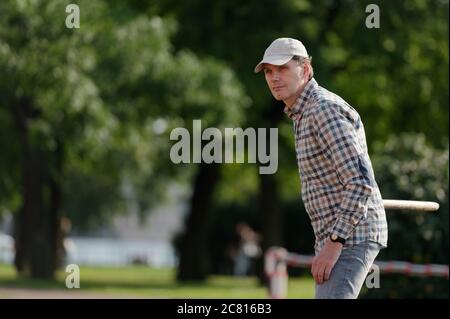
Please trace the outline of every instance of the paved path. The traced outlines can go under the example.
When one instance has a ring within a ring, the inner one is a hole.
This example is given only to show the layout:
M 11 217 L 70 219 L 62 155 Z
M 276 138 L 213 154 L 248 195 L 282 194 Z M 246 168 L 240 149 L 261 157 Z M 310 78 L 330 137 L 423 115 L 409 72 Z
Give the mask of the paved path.
M 124 296 L 112 294 L 104 294 L 92 292 L 83 292 L 76 289 L 66 291 L 62 290 L 40 289 L 33 289 L 11 288 L 0 288 L 0 299 L 138 299 L 131 296 Z

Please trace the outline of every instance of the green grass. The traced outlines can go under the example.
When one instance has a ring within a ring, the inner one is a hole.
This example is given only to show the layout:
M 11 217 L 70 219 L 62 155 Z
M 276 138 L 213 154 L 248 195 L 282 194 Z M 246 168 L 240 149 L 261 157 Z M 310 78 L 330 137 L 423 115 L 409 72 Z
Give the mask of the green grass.
M 11 265 L 0 265 L 0 289 L 8 287 L 37 290 L 42 289 L 49 290 L 74 291 L 78 293 L 85 292 L 101 294 L 101 296 L 143 298 L 256 298 L 267 298 L 267 291 L 264 287 L 259 285 L 257 279 L 253 277 L 238 278 L 229 276 L 210 276 L 204 284 L 193 283 L 177 283 L 174 279 L 176 270 L 170 269 L 156 269 L 143 266 L 113 267 L 88 267 L 80 266 L 80 289 L 67 289 L 65 285 L 65 277 L 69 274 L 62 271 L 58 272 L 56 281 L 50 281 L 34 280 L 17 277 L 15 270 Z M 288 289 L 288 298 L 313 298 L 314 284 L 312 278 L 290 278 Z

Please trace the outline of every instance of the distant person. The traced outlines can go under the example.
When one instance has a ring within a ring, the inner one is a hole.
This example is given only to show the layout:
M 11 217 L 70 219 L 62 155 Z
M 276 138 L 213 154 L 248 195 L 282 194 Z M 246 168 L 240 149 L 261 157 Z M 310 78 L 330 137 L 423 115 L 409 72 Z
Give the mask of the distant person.
M 60 231 L 58 234 L 57 247 L 58 251 L 57 256 L 57 267 L 65 266 L 68 262 L 69 256 L 75 249 L 74 243 L 69 237 L 72 227 L 71 220 L 67 217 L 63 216 L 60 220 Z
M 247 276 L 252 269 L 253 263 L 255 259 L 261 255 L 261 249 L 259 245 L 260 239 L 260 235 L 253 230 L 248 224 L 244 223 L 240 223 L 236 225 L 236 232 L 238 236 L 239 240 L 237 251 L 235 257 L 234 268 L 234 272 L 233 270 L 235 276 Z
M 313 261 L 311 271 L 316 283 L 316 298 L 357 298 L 363 283 L 380 249 L 387 246 L 388 229 L 382 199 L 374 175 L 367 148 L 364 127 L 360 117 L 356 110 L 340 97 L 320 86 L 313 77 L 313 70 L 310 57 L 304 45 L 298 40 L 290 38 L 279 38 L 272 42 L 265 52 L 262 60 L 255 68 L 255 72 L 263 71 L 270 90 L 276 100 L 281 100 L 285 103 L 284 111 L 293 121 L 296 153 L 302 187 L 302 198 L 312 224 L 316 239 L 315 247 L 316 255 Z

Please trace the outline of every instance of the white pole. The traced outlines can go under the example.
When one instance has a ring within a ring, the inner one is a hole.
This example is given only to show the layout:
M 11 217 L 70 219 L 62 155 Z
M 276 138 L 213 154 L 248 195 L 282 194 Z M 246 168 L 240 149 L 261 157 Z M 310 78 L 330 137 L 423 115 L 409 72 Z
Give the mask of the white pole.
M 426 211 L 431 212 L 433 211 L 437 211 L 439 208 L 439 204 L 435 202 L 425 201 L 400 200 L 389 200 L 385 199 L 387 200 L 383 200 L 383 202 L 385 209 L 396 210 L 403 210 Z
M 270 247 L 265 256 L 265 271 L 268 278 L 269 284 L 269 297 L 273 299 L 283 299 L 287 297 L 287 283 L 288 279 L 287 268 L 286 260 L 288 252 L 284 248 L 274 247 Z

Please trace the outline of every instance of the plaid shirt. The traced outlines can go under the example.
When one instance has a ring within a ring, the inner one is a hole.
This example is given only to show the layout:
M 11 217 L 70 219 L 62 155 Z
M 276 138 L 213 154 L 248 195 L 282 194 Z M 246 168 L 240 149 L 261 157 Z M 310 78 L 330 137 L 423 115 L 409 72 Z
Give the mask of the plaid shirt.
M 368 240 L 376 241 L 384 247 L 387 247 L 387 225 L 383 203 L 374 175 L 366 144 L 366 139 L 363 124 L 356 110 L 338 96 L 319 86 L 315 80 L 311 79 L 296 102 L 291 108 L 285 107 L 284 111 L 293 121 L 294 126 L 297 160 L 302 187 L 302 198 L 306 209 L 309 215 L 316 238 L 315 249 L 317 255 L 332 233 L 347 240 L 343 248 Z

